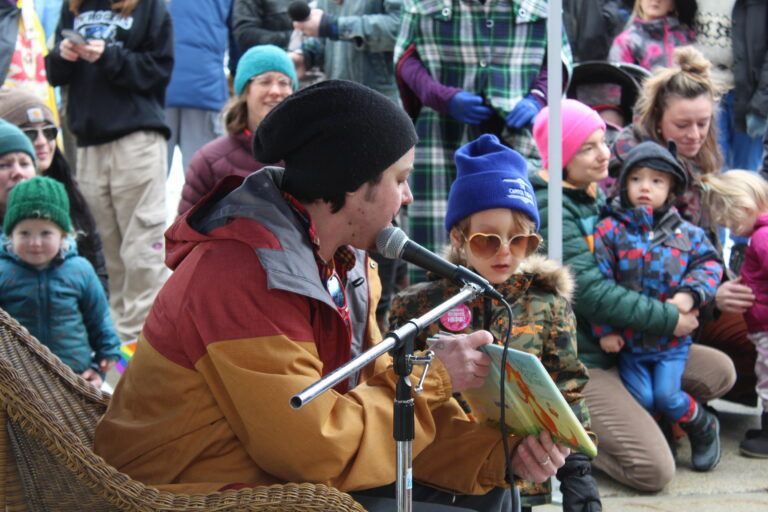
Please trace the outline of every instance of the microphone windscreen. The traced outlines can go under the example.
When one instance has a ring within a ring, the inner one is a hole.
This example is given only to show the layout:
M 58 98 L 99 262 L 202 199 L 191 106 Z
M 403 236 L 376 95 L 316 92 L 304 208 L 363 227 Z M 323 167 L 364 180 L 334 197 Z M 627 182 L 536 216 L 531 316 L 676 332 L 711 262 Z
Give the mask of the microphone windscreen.
M 381 231 L 377 236 L 376 241 L 376 246 L 379 253 L 383 256 L 389 259 L 397 259 L 401 257 L 404 248 L 409 239 L 407 235 L 399 228 L 391 226 Z
M 300 0 L 296 0 L 289 5 L 288 9 L 288 13 L 290 17 L 293 21 L 302 22 L 309 18 L 310 14 L 310 9 L 309 5 L 305 2 Z

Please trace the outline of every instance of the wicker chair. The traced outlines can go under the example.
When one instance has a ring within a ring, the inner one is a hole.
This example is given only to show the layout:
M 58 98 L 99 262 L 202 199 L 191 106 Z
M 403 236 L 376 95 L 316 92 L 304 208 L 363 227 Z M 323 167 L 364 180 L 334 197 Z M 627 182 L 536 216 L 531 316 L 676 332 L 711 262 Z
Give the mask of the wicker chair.
M 58 512 L 92 510 L 105 511 L 216 511 L 247 510 L 270 511 L 365 511 L 349 495 L 323 485 L 293 483 L 240 490 L 191 495 L 169 493 L 137 482 L 109 465 L 91 450 L 95 426 L 109 403 L 110 395 L 99 391 L 75 374 L 4 311 L 0 308 L 0 510 L 15 511 L 54 511 Z

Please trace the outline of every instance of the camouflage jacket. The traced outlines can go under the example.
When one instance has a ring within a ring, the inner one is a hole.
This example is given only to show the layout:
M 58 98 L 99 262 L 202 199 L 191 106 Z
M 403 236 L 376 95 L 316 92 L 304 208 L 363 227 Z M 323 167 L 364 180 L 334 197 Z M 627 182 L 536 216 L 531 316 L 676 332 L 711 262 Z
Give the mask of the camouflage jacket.
M 495 286 L 512 306 L 513 320 L 509 346 L 538 356 L 576 415 L 588 431 L 590 426 L 588 411 L 582 391 L 588 379 L 588 369 L 577 359 L 576 336 L 576 320 L 569 301 L 574 289 L 573 279 L 566 268 L 539 255 L 532 255 L 521 264 L 518 272 L 503 284 Z M 416 340 L 416 349 L 425 349 L 426 338 L 435 334 L 440 330 L 467 333 L 482 329 L 489 330 L 497 343 L 503 343 L 508 321 L 506 309 L 495 300 L 478 297 L 465 304 L 464 313 L 458 315 L 466 321 L 452 321 L 446 316 L 455 312 L 455 308 L 420 333 Z M 421 315 L 458 292 L 460 288 L 444 278 L 410 286 L 395 297 L 390 308 L 389 325 L 395 327 Z M 524 494 L 538 494 L 546 490 L 526 482 L 522 490 Z
M 589 428 L 589 418 L 582 391 L 588 379 L 586 367 L 577 359 L 575 318 L 569 302 L 574 288 L 573 279 L 566 268 L 539 255 L 532 255 L 522 263 L 517 273 L 504 283 L 495 287 L 512 306 L 513 324 L 510 339 L 510 347 L 528 352 L 539 357 L 577 416 L 585 427 Z M 489 330 L 498 344 L 502 342 L 507 329 L 507 310 L 498 302 L 482 297 L 477 297 L 466 304 L 471 316 L 468 325 L 459 330 L 444 317 L 426 328 L 416 339 L 416 350 L 426 348 L 426 338 L 435 334 L 440 330 L 468 333 L 483 329 Z M 460 291 L 459 287 L 443 278 L 410 286 L 395 297 L 390 310 L 389 325 L 398 326 L 422 314 Z

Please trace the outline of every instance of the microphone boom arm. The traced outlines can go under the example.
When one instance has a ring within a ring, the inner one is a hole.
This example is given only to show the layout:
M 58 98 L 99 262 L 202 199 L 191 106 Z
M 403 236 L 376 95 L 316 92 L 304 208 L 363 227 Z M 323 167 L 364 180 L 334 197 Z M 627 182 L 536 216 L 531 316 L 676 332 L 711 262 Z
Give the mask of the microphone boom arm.
M 457 294 L 432 309 L 420 317 L 410 320 L 387 336 L 379 343 L 343 365 L 334 370 L 290 399 L 290 406 L 295 409 L 299 409 L 352 374 L 359 371 L 364 367 L 385 353 L 396 348 L 400 340 L 416 335 L 427 326 L 439 319 L 442 315 L 457 305 L 462 304 L 483 293 L 484 289 L 474 283 L 467 283 Z

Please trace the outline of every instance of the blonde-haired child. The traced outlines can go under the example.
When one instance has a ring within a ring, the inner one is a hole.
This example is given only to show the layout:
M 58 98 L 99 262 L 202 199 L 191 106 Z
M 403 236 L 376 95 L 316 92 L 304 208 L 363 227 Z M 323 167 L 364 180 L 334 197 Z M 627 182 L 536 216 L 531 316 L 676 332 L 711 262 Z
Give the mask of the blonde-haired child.
M 740 446 L 741 454 L 753 457 L 768 458 L 768 182 L 752 171 L 733 170 L 719 175 L 702 176 L 711 215 L 714 221 L 729 228 L 736 236 L 751 237 L 746 250 L 739 280 L 751 289 L 755 297 L 750 306 L 747 300 L 743 308 L 750 339 L 756 345 L 757 353 L 755 372 L 757 379 L 756 391 L 762 403 L 762 429 L 748 431 Z
M 72 231 L 68 198 L 65 187 L 58 181 L 45 177 L 34 177 L 19 183 L 11 190 L 3 222 L 3 234 L 0 238 L 0 306 L 24 326 L 66 364 L 96 387 L 101 387 L 104 374 L 118 360 L 120 343 L 111 321 L 106 295 L 90 262 L 77 254 L 76 241 L 68 234 Z
M 534 254 L 541 240 L 537 232 L 540 220 L 534 191 L 527 175 L 527 164 L 519 154 L 501 143 L 495 135 L 486 134 L 458 149 L 455 154 L 457 177 L 451 186 L 444 225 L 450 236 L 449 258 L 454 262 L 472 268 L 490 282 L 512 307 L 513 314 L 509 346 L 538 356 L 579 419 L 589 430 L 589 418 L 582 390 L 588 379 L 586 367 L 578 360 L 576 352 L 576 322 L 569 300 L 573 291 L 573 280 L 568 270 L 555 262 Z M 504 305 L 488 298 L 478 297 L 449 311 L 438 322 L 427 327 L 416 342 L 423 344 L 427 336 L 436 335 L 440 330 L 452 333 L 467 333 L 484 329 L 490 331 L 497 343 L 503 343 L 509 325 Z M 445 278 L 409 286 L 394 298 L 390 314 L 390 325 L 399 326 L 458 292 L 458 286 Z M 600 501 L 597 485 L 591 474 L 591 462 L 585 454 L 572 453 L 558 472 L 564 503 L 579 510 L 598 505 Z M 540 494 L 542 490 L 527 482 L 523 488 L 523 494 Z

